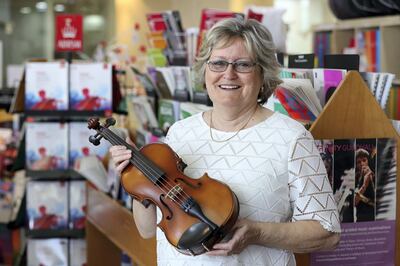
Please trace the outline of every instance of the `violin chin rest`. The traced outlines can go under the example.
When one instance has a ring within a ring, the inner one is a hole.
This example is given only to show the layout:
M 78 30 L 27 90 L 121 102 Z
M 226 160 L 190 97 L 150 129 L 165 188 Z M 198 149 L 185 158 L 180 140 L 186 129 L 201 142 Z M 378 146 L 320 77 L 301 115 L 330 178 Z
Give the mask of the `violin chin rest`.
M 190 227 L 184 232 L 179 240 L 178 245 L 177 244 L 178 249 L 187 250 L 192 249 L 192 248 L 200 245 L 201 246 L 209 237 L 212 233 L 212 231 L 209 226 L 205 223 L 201 222 L 194 224 Z

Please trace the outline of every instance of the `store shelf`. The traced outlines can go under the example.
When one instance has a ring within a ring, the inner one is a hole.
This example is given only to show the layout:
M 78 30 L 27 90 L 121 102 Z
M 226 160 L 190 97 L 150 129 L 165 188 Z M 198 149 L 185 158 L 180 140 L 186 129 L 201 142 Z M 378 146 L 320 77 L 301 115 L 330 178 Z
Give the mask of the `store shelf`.
M 340 30 L 344 30 L 356 28 L 370 28 L 375 27 L 398 26 L 400 23 L 400 15 L 394 15 L 392 16 L 370 17 L 366 18 L 362 18 L 343 20 L 339 20 L 335 23 L 325 24 L 314 26 L 313 30 L 318 32 L 325 31 Z
M 85 178 L 81 175 L 72 169 L 68 169 L 64 170 L 26 170 L 26 176 L 36 180 L 84 180 Z
M 139 265 L 156 265 L 156 243 L 155 238 L 145 240 L 141 238 L 136 228 L 134 220 L 130 211 L 102 192 L 97 190 L 90 185 L 87 190 L 88 196 L 88 208 L 86 230 L 87 249 L 88 265 L 120 265 L 120 252 L 123 251 L 131 257 L 133 262 Z
M 59 120 L 73 118 L 77 118 L 94 117 L 92 116 L 101 117 L 107 117 L 111 115 L 111 111 L 84 111 L 68 110 L 64 111 L 50 110 L 26 110 L 25 109 L 24 114 L 29 117 L 48 118 L 56 118 Z
M 28 237 L 33 238 L 84 238 L 85 236 L 85 230 L 83 229 L 37 229 L 35 230 L 28 230 L 26 234 Z

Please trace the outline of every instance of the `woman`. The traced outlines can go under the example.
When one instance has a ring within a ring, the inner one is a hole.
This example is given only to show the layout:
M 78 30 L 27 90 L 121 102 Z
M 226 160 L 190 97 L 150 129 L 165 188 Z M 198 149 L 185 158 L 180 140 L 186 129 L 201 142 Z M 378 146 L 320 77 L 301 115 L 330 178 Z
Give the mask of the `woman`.
M 238 197 L 240 204 L 240 217 L 229 241 L 215 245 L 212 251 L 200 256 L 191 257 L 180 254 L 169 244 L 161 231 L 157 229 L 157 252 L 159 265 L 219 265 L 295 265 L 293 252 L 308 252 L 335 248 L 339 240 L 340 227 L 336 207 L 323 163 L 310 135 L 301 124 L 281 114 L 272 112 L 261 105 L 269 98 L 280 81 L 277 77 L 279 69 L 275 56 L 271 35 L 262 25 L 253 20 L 227 19 L 216 24 L 207 34 L 196 62 L 194 69 L 198 76 L 198 81 L 204 84 L 213 103 L 213 109 L 177 122 L 171 126 L 165 141 L 188 165 L 185 171 L 186 175 L 193 178 L 200 177 L 206 172 L 212 177 L 228 184 Z M 156 208 L 151 205 L 147 209 L 134 200 L 133 207 L 133 214 L 140 233 L 145 238 L 154 236 L 156 232 Z M 124 147 L 114 146 L 110 151 L 119 173 L 125 168 L 131 155 Z

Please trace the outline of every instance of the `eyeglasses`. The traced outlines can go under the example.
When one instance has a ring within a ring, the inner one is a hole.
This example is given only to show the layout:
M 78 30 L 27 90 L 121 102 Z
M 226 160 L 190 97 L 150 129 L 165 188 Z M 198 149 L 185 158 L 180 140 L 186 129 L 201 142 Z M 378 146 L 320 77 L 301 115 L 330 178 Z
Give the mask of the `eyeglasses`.
M 257 63 L 249 61 L 241 60 L 230 62 L 223 60 L 208 60 L 207 63 L 209 67 L 210 70 L 214 72 L 225 72 L 229 65 L 232 65 L 233 68 L 236 72 L 241 73 L 247 73 L 252 72 Z

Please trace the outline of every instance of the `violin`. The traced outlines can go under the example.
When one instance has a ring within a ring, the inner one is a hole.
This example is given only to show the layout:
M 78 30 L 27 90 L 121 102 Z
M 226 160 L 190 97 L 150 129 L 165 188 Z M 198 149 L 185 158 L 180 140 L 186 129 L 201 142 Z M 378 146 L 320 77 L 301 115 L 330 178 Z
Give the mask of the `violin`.
M 158 143 L 149 144 L 139 149 L 129 144 L 108 128 L 116 123 L 113 118 L 108 118 L 102 126 L 97 118 L 91 118 L 88 122 L 88 128 L 96 130 L 97 134 L 89 137 L 89 141 L 95 145 L 100 145 L 100 139 L 104 138 L 113 145 L 123 145 L 132 151 L 132 156 L 128 165 L 121 174 L 121 184 L 127 193 L 147 207 L 151 203 L 155 204 L 162 212 L 162 219 L 157 225 L 164 233 L 168 241 L 181 253 L 194 256 L 199 255 L 211 250 L 214 244 L 222 241 L 231 230 L 237 220 L 239 212 L 239 204 L 236 195 L 226 184 L 211 178 L 206 173 L 198 179 L 188 178 L 183 172 L 186 166 L 182 159 L 166 144 Z

